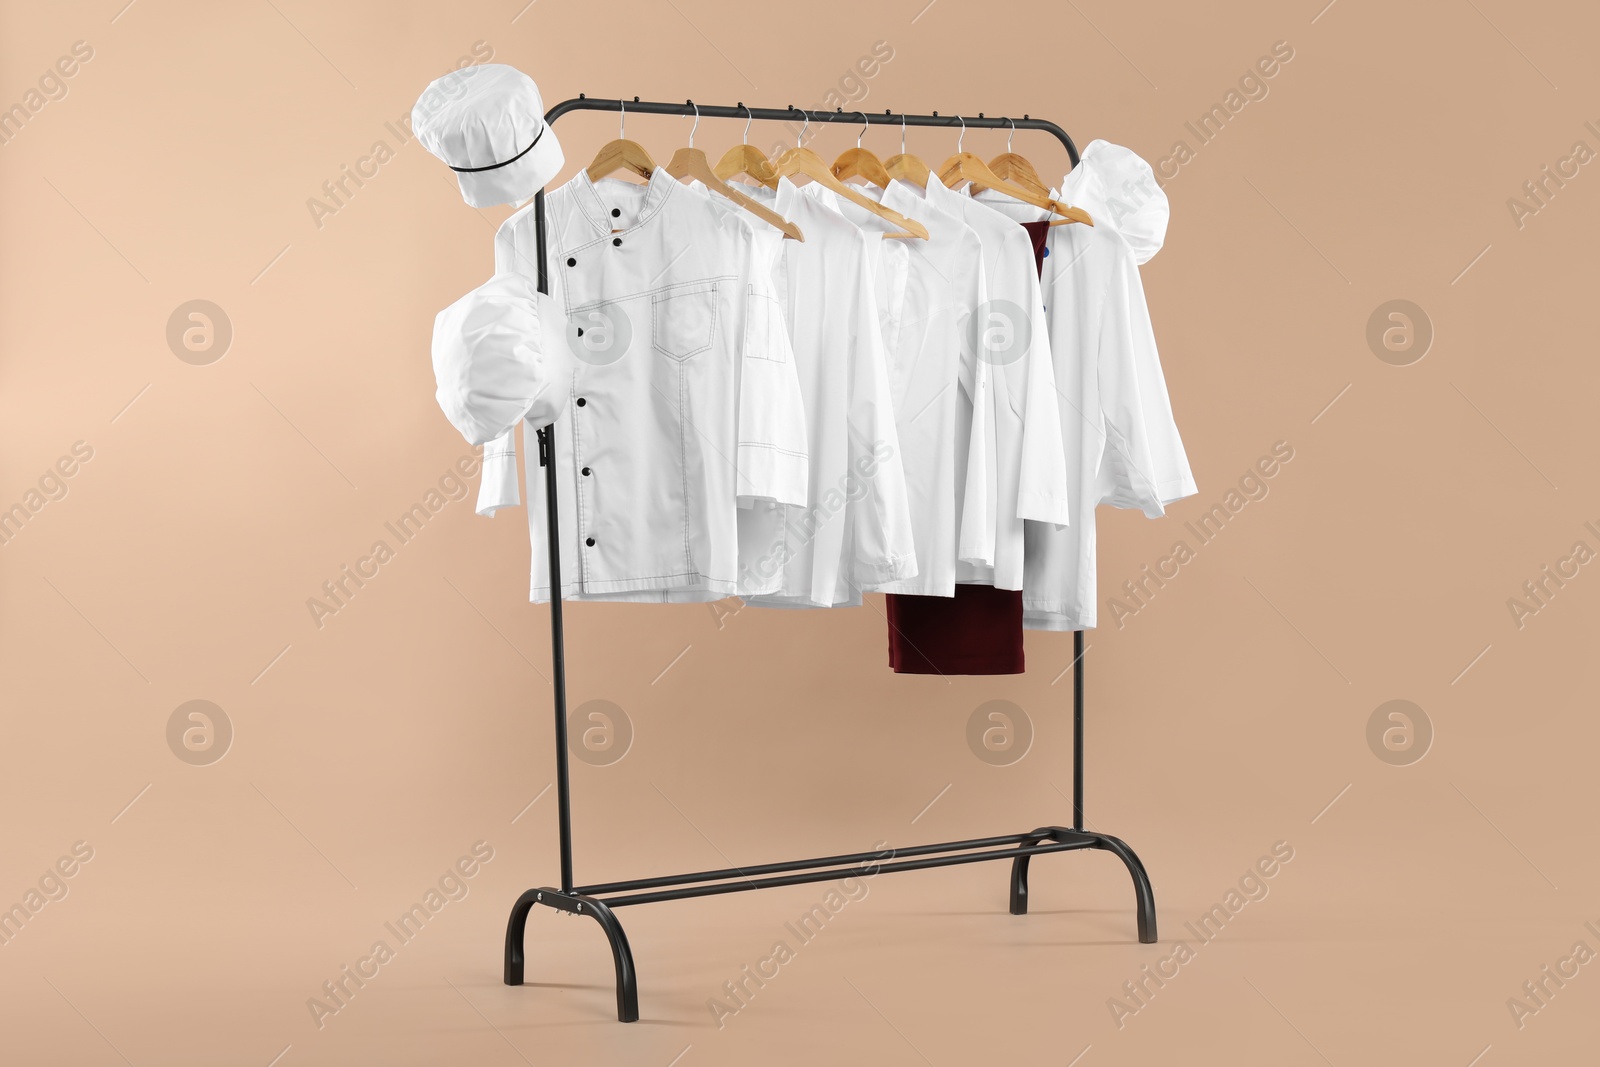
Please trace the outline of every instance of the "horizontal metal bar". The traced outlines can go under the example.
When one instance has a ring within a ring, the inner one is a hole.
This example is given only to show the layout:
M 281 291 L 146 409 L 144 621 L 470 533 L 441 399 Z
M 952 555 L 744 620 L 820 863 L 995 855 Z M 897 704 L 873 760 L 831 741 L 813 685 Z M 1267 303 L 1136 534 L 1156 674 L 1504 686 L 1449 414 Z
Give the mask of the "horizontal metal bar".
M 713 884 L 689 885 L 676 888 L 604 898 L 602 902 L 613 908 L 617 907 L 809 883 L 847 877 L 872 877 L 878 874 L 947 866 L 1096 847 L 1095 836 L 1085 835 L 1080 839 L 1065 841 L 1050 841 L 1042 844 L 958 855 L 936 855 L 918 859 L 831 869 Z
M 570 111 L 587 110 L 694 117 L 747 119 L 804 123 L 808 117 L 812 123 L 859 124 L 979 129 L 1036 130 L 1050 133 L 1064 145 L 1074 167 L 1080 162 L 1080 154 L 1071 137 L 1057 123 L 1041 119 L 988 116 L 981 112 L 974 116 L 899 113 L 886 110 L 882 112 L 805 110 L 793 107 L 775 108 L 698 104 L 692 100 L 683 103 L 579 97 L 558 102 L 545 113 L 548 123 Z
M 574 892 L 591 896 L 604 893 L 635 890 L 778 873 L 820 867 L 831 867 L 897 857 L 918 856 L 938 853 L 1016 844 L 1030 839 L 1033 835 L 1014 834 L 1003 836 L 831 856 L 769 863 L 749 866 L 628 880 L 577 887 Z

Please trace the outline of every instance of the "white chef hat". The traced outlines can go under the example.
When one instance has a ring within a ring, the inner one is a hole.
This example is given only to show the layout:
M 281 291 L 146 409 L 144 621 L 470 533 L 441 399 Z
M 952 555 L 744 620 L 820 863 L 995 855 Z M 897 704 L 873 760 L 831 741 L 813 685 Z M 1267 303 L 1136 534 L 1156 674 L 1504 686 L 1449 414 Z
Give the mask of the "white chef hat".
M 453 71 L 432 82 L 420 96 L 412 111 L 412 128 L 422 145 L 456 172 L 463 197 L 470 206 L 481 207 L 518 202 L 533 195 L 559 172 L 565 160 L 558 141 L 545 121 L 541 97 L 533 79 L 515 68 L 501 64 L 480 64 Z
M 1103 226 L 1119 235 L 1132 250 L 1137 263 L 1144 264 L 1162 247 L 1170 216 L 1169 202 L 1148 163 L 1128 148 L 1096 138 L 1084 149 L 1080 163 L 1063 179 L 1060 200 L 1089 212 L 1097 227 Z
M 531 279 L 517 273 L 501 272 L 436 315 L 431 356 L 437 381 L 437 401 L 451 423 L 475 446 L 493 441 L 525 419 L 537 429 L 550 424 L 563 412 L 574 364 L 565 317 L 554 297 L 539 292 Z

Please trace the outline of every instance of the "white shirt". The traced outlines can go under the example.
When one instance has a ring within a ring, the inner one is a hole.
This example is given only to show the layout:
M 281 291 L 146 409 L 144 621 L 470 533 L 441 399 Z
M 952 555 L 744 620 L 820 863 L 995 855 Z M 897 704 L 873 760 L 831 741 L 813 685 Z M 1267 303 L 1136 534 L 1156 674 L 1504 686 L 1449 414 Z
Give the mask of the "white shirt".
M 980 484 L 984 492 L 973 522 L 963 529 L 963 559 L 993 559 L 993 567 L 964 564 L 957 579 L 1016 591 L 1024 586 L 1024 519 L 1067 525 L 1070 507 L 1054 365 L 1031 237 L 1015 220 L 985 204 L 948 188 L 930 175 L 926 195 L 936 202 L 956 210 L 981 239 L 987 298 L 976 319 L 963 325 L 963 344 L 977 344 L 980 367 L 992 380 L 986 454 L 989 466 L 981 481 L 969 471 L 969 489 Z
M 960 217 L 896 179 L 886 191 L 860 185 L 860 192 L 927 226 L 930 239 L 871 239 L 903 246 L 903 252 L 880 251 L 885 267 L 905 259 L 906 279 L 898 313 L 891 323 L 895 336 L 888 352 L 890 387 L 902 453 L 914 533 L 918 569 L 915 577 L 883 584 L 884 592 L 954 596 L 969 469 L 986 470 L 986 456 L 974 461 L 972 448 L 982 448 L 987 435 L 973 432 L 974 416 L 987 410 L 987 402 L 974 405 L 972 396 L 985 385 L 974 358 L 963 361 L 960 331 L 962 319 L 983 303 L 985 293 L 981 244 L 977 235 Z M 803 188 L 872 235 L 896 231 L 897 226 L 815 184 Z
M 1042 630 L 1084 630 L 1096 626 L 1096 537 L 1093 509 L 1100 500 L 1137 499 L 1147 514 L 1159 516 L 1165 504 L 1196 492 L 1171 412 L 1135 258 L 1127 242 L 1096 216 L 1097 226 L 1065 225 L 1050 229 L 1042 283 L 1054 362 L 1075 522 L 1065 529 L 1028 521 L 1025 526 L 1024 627 Z M 991 191 L 978 191 L 975 198 L 1020 221 L 1044 219 L 1044 212 Z
M 545 197 L 549 289 L 566 311 L 577 358 L 565 414 L 553 428 L 560 520 L 562 596 L 580 599 L 674 602 L 718 599 L 738 593 L 737 510 L 761 498 L 800 506 L 806 502 L 808 473 L 803 403 L 778 300 L 771 288 L 773 242 L 657 168 L 646 186 L 580 174 Z M 496 269 L 536 274 L 535 221 L 532 204 L 502 223 L 496 238 Z M 544 542 L 546 526 L 543 470 L 531 454 L 526 469 L 533 540 L 532 600 L 549 599 L 550 587 Z M 486 450 L 479 513 L 516 503 L 514 451 L 505 439 Z
M 774 288 L 783 307 L 806 409 L 810 492 L 805 507 L 763 501 L 739 513 L 741 584 L 750 603 L 767 606 L 825 607 L 860 603 L 861 593 L 915 575 L 917 566 L 909 506 L 876 299 L 877 280 L 869 268 L 869 248 L 882 243 L 782 178 L 778 190 L 740 186 L 740 190 L 801 227 L 805 241 L 784 241 L 774 264 Z M 774 575 L 781 580 L 771 593 L 761 593 Z

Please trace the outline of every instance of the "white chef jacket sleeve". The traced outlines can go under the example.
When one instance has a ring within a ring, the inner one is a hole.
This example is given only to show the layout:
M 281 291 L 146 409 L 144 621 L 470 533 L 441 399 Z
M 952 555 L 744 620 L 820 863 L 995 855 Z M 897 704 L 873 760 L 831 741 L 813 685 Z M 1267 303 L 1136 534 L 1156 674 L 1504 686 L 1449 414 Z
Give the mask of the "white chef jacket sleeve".
M 746 507 L 759 500 L 804 507 L 808 502 L 808 462 L 804 404 L 782 306 L 771 284 L 771 268 L 763 242 L 753 239 L 742 299 L 744 303 L 738 393 L 738 426 L 736 467 L 739 504 Z
M 1102 298 L 1100 347 L 1101 396 L 1107 434 L 1106 449 L 1098 480 L 1099 501 L 1123 508 L 1137 508 L 1153 519 L 1164 514 L 1165 505 L 1195 494 L 1197 490 L 1172 412 L 1138 268 L 1130 254 L 1119 254 Z
M 1140 274 L 1136 269 L 1129 272 L 1128 283 L 1130 331 L 1132 335 L 1135 371 L 1141 378 L 1141 396 L 1144 402 L 1146 431 L 1149 437 L 1157 499 L 1164 505 L 1195 495 L 1198 491 L 1180 434 L 1177 428 L 1166 383 L 1160 362 L 1152 323 Z
M 1028 349 L 1020 360 L 1007 367 L 1009 382 L 1021 389 L 1023 422 L 1017 518 L 1067 525 L 1069 521 L 1069 489 L 1053 357 L 1040 285 L 1031 257 L 1026 261 L 1029 301 L 1021 313 L 1029 315 Z
M 499 508 L 516 506 L 521 503 L 516 452 L 518 426 L 513 426 L 498 438 L 484 445 L 479 494 L 475 510 L 480 516 L 493 517 Z M 526 256 L 519 256 L 517 233 L 527 212 L 525 208 L 505 220 L 497 229 L 494 241 L 495 271 L 514 271 L 537 280 L 537 263 L 530 250 Z M 536 246 L 531 240 L 527 246 L 531 249 Z
M 479 492 L 476 508 L 477 514 L 491 518 L 499 508 L 517 506 L 520 502 L 516 445 L 517 426 L 484 446 Z
M 852 583 L 869 592 L 878 584 L 915 577 L 918 572 L 908 494 L 890 390 L 886 352 L 867 245 L 868 235 L 860 236 L 858 282 L 844 289 L 852 297 L 849 407 L 848 411 L 849 477 L 861 494 L 852 509 L 853 558 L 850 563 Z
M 986 324 L 975 322 L 973 317 L 985 312 L 988 299 L 987 276 L 980 256 L 970 288 L 958 305 L 964 309 L 957 324 L 961 337 L 962 359 L 972 361 L 970 380 L 963 369 L 963 386 L 969 381 L 972 410 L 963 499 L 959 523 L 958 558 L 961 562 L 987 567 L 994 566 L 999 507 L 997 498 L 998 454 L 992 405 L 995 396 L 989 359 L 982 353 L 973 349 L 972 340 L 981 337 Z

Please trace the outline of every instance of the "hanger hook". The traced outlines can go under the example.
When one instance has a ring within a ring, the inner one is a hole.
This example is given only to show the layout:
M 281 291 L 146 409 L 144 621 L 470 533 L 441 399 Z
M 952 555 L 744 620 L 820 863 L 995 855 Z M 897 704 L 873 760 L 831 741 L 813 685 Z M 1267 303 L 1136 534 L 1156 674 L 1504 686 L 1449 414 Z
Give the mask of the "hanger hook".
M 863 129 L 858 133 L 857 146 L 858 150 L 861 146 L 861 142 L 864 134 L 870 126 L 870 123 L 865 112 L 859 112 L 863 119 Z
M 625 105 L 625 101 L 619 98 L 619 110 L 621 116 L 619 120 L 619 140 L 625 139 L 625 120 L 626 116 Z
M 963 152 L 964 136 L 966 128 L 964 118 L 958 115 L 956 115 L 961 124 L 961 132 L 958 138 L 958 144 L 957 153 Z
M 1007 150 L 1008 154 L 1012 152 L 1012 139 L 1014 136 L 1015 128 L 1015 123 L 1013 119 L 1007 118 L 1007 121 L 1010 125 L 1010 132 L 1008 133 Z
M 700 119 L 700 115 L 698 109 L 698 105 L 691 100 L 689 103 L 694 110 L 694 122 L 689 139 L 689 147 L 693 148 L 696 133 Z
M 907 117 L 903 112 L 902 117 L 902 131 L 901 154 L 905 154 L 906 150 Z
M 747 122 L 743 137 L 744 143 L 749 143 L 749 133 L 753 119 L 753 113 L 747 106 L 740 102 L 740 106 L 746 110 L 747 114 Z
M 804 117 L 804 124 L 801 132 L 797 140 L 797 145 L 803 147 L 810 120 L 808 112 L 803 109 L 797 109 Z

